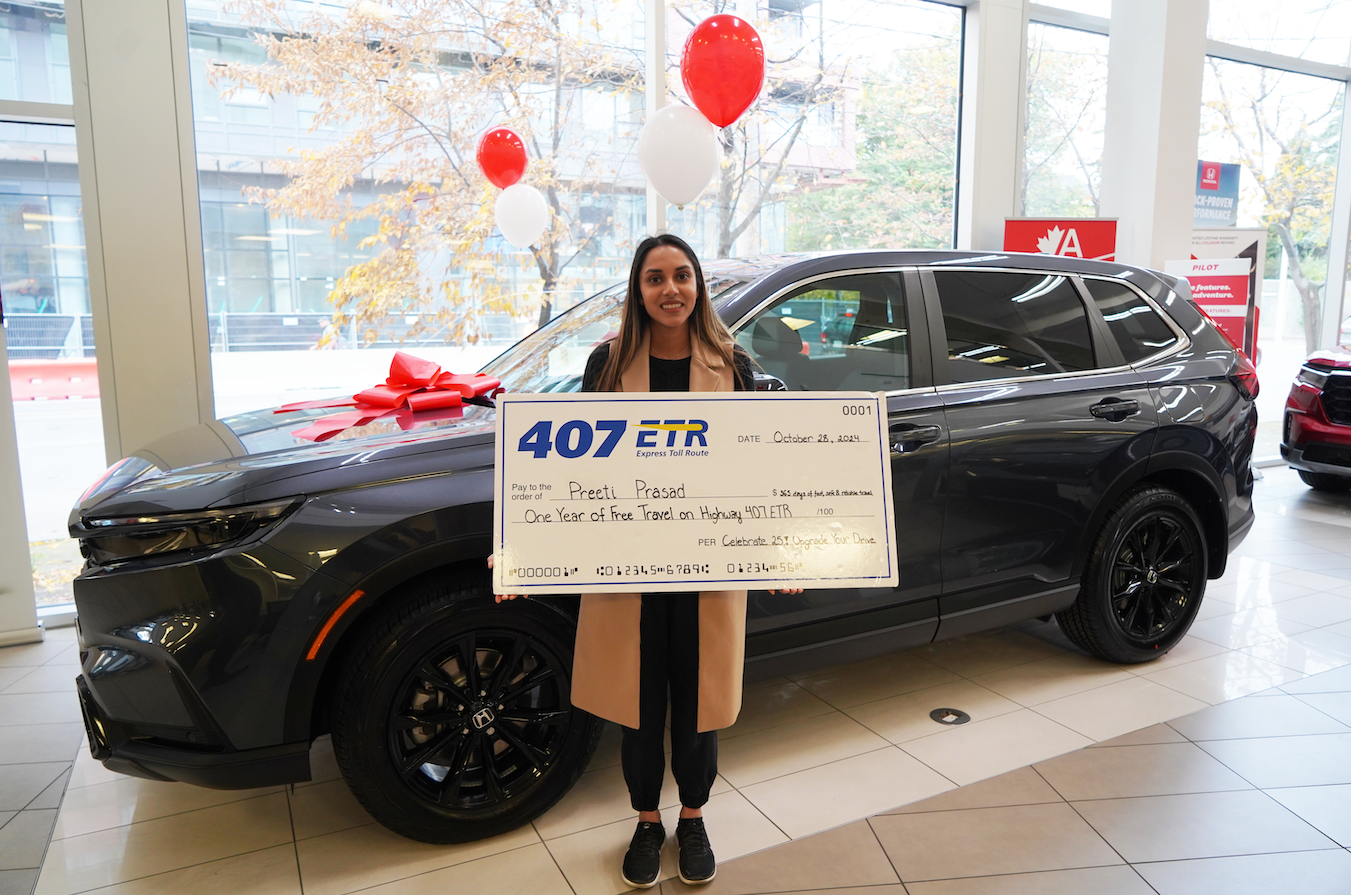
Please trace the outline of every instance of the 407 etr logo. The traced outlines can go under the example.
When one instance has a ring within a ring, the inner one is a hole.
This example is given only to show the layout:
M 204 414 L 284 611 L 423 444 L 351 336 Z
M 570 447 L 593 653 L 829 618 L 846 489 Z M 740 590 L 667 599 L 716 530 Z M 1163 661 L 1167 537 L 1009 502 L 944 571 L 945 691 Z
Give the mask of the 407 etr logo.
M 552 449 L 565 458 L 577 458 L 589 455 L 598 458 L 608 457 L 621 442 L 629 427 L 627 420 L 599 420 L 592 422 L 581 420 L 570 420 L 559 425 L 555 434 L 552 421 L 535 422 L 518 441 L 518 451 L 530 453 L 536 458 L 546 458 Z M 632 446 L 638 448 L 707 447 L 706 436 L 710 427 L 706 421 L 692 419 L 688 420 L 643 420 L 634 425 L 636 440 Z M 661 433 L 665 433 L 664 444 L 658 444 Z M 683 445 L 676 444 L 683 434 Z

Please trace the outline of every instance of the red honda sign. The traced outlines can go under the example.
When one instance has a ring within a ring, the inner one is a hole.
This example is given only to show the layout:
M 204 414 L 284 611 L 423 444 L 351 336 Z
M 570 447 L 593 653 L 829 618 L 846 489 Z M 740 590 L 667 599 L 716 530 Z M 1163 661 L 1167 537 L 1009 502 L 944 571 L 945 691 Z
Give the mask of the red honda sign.
M 1115 219 L 1082 218 L 1078 219 L 1011 219 L 1006 219 L 1004 245 L 1004 251 L 1029 252 L 1097 260 L 1114 260 L 1117 223 Z
M 1220 187 L 1221 169 L 1221 165 L 1218 163 L 1202 161 L 1202 166 L 1201 177 L 1199 187 L 1204 190 L 1218 191 Z

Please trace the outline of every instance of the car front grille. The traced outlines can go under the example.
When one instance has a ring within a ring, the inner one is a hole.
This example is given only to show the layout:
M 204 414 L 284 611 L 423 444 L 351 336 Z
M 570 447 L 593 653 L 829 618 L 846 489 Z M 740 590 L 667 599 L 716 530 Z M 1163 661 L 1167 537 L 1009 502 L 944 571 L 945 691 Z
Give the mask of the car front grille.
M 1322 395 L 1323 407 L 1330 421 L 1337 424 L 1351 425 L 1351 376 L 1341 375 L 1330 375 L 1324 387 Z

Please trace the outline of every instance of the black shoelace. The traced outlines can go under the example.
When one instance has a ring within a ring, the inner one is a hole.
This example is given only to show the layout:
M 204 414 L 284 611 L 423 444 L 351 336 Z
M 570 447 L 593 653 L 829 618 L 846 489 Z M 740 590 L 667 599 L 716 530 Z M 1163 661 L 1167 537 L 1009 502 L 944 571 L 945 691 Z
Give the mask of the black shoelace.
M 679 822 L 677 831 L 680 846 L 691 857 L 701 857 L 711 853 L 711 846 L 705 832 L 701 820 L 697 818 Z
M 664 837 L 664 830 L 661 836 L 653 835 L 646 835 L 650 830 L 658 829 L 659 825 L 641 821 L 629 848 L 635 857 L 652 857 L 660 854 L 661 842 Z

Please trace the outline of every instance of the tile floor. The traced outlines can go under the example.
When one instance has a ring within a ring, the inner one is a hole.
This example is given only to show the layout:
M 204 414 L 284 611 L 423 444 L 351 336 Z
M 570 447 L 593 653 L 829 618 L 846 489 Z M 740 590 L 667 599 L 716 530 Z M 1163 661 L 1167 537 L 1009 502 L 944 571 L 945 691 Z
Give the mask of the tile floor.
M 52 630 L 44 643 L 0 648 L 0 895 L 28 895 L 33 890 L 77 750 L 83 749 L 85 738 L 73 681 L 79 670 L 74 628 Z
M 1269 469 L 1258 490 L 1259 520 L 1222 579 L 1212 582 L 1193 634 L 1167 656 L 1146 666 L 1122 667 L 1087 658 L 1069 645 L 1054 625 L 1034 622 L 849 665 L 759 683 L 748 690 L 742 718 L 721 739 L 721 762 L 707 823 L 724 868 L 707 894 L 859 887 L 862 894 L 1054 891 L 1197 892 L 1224 880 L 1223 891 L 1299 868 L 1301 892 L 1332 892 L 1351 885 L 1351 834 L 1351 543 L 1351 497 L 1314 494 L 1286 469 Z M 80 749 L 53 825 L 55 793 L 81 736 L 70 682 L 75 666 L 69 637 L 58 630 L 45 645 L 0 650 L 0 763 L 0 852 L 0 895 L 27 895 L 38 865 L 37 895 L 71 895 L 98 890 L 125 895 L 178 891 L 334 895 L 376 888 L 389 893 L 437 888 L 612 895 L 624 889 L 616 868 L 632 827 L 613 728 L 577 788 L 534 824 L 493 840 L 440 848 L 403 840 L 373 823 L 345 790 L 324 739 L 314 746 L 314 781 L 290 787 L 232 793 L 135 780 L 108 773 Z M 968 725 L 943 729 L 927 717 L 939 705 L 961 708 L 973 717 Z
M 1323 895 L 1351 890 L 1351 665 L 1187 715 L 733 861 L 723 863 L 705 895 L 795 892 L 918 895 L 1078 895 L 1089 891 L 1105 895 L 1267 895 L 1272 892 Z M 681 883 L 666 881 L 662 895 L 688 891 Z

